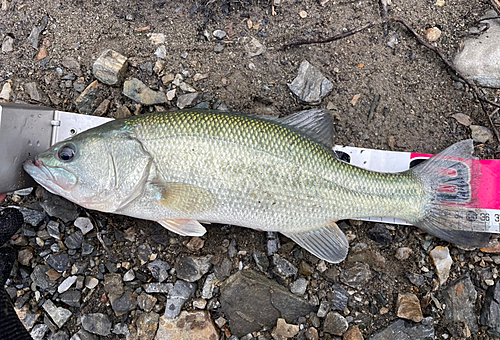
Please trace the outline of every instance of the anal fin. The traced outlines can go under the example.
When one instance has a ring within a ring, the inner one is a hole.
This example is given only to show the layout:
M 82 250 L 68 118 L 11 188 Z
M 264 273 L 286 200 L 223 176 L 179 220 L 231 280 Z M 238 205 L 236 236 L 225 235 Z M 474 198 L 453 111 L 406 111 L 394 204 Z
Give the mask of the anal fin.
M 349 246 L 348 241 L 344 233 L 340 229 L 335 222 L 331 221 L 325 225 L 306 231 L 291 233 L 282 233 L 286 236 L 311 253 L 319 258 L 331 263 L 338 263 L 344 260 L 347 255 Z
M 195 220 L 183 219 L 165 219 L 156 221 L 165 228 L 180 235 L 185 236 L 201 236 L 206 233 L 206 229 L 199 222 Z

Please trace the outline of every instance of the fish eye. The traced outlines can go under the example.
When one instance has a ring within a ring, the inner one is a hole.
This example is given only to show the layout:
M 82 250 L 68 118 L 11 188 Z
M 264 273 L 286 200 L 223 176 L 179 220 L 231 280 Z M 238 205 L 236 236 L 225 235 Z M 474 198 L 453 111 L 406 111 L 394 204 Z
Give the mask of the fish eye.
M 58 155 L 59 159 L 65 162 L 67 162 L 71 161 L 76 154 L 75 147 L 72 145 L 65 145 L 59 149 Z

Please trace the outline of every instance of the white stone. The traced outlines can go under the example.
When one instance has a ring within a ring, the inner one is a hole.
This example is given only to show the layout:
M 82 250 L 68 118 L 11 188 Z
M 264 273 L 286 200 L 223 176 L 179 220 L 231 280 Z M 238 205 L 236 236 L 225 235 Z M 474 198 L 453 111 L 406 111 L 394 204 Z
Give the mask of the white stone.
M 69 289 L 76 281 L 77 280 L 77 276 L 71 276 L 67 278 L 59 285 L 58 290 L 59 293 L 63 293 Z
M 94 227 L 90 219 L 86 217 L 78 217 L 74 222 L 75 227 L 79 228 L 85 236 L 85 234 L 86 234 L 94 228 Z
M 440 284 L 440 285 L 444 284 L 447 280 L 449 276 L 451 267 L 453 263 L 453 261 L 450 255 L 448 247 L 437 246 L 429 253 L 435 265 Z

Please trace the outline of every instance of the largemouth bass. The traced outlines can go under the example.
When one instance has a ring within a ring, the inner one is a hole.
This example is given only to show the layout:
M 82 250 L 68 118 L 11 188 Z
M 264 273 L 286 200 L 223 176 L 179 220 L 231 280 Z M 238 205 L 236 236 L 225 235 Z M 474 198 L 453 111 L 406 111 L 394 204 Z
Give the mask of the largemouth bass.
M 280 119 L 206 110 L 182 110 L 170 112 L 136 116 L 110 122 L 82 133 L 57 144 L 24 164 L 25 170 L 46 189 L 86 208 L 156 221 L 166 228 L 181 235 L 200 236 L 207 231 L 198 221 L 236 225 L 259 230 L 280 232 L 320 258 L 333 263 L 341 262 L 348 253 L 348 240 L 335 222 L 339 220 L 367 217 L 392 217 L 405 220 L 432 234 L 455 244 L 471 246 L 485 244 L 487 235 L 463 231 L 467 226 L 450 226 L 448 215 L 465 208 L 461 205 L 448 202 L 442 188 L 468 189 L 470 174 L 456 172 L 448 158 L 460 158 L 464 164 L 472 157 L 472 140 L 460 142 L 411 170 L 395 174 L 370 172 L 339 161 L 331 148 L 331 122 L 328 112 L 321 110 L 309 110 Z

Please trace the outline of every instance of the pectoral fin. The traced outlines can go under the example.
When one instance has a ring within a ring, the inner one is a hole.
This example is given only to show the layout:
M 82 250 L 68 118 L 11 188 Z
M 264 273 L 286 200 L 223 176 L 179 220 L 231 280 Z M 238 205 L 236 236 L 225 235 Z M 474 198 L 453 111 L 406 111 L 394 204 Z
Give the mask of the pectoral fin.
M 282 233 L 291 239 L 308 251 L 319 258 L 332 263 L 338 263 L 344 260 L 347 256 L 349 245 L 344 233 L 340 229 L 335 222 L 332 221 L 327 224 L 307 231 L 292 233 Z
M 205 189 L 192 184 L 179 182 L 173 182 L 169 183 L 153 183 L 152 185 L 161 193 L 161 197 L 159 203 L 173 211 L 179 213 L 188 217 L 211 210 L 216 205 L 216 198 L 212 193 Z
M 156 221 L 165 228 L 180 235 L 185 236 L 201 236 L 205 234 L 206 230 L 199 222 L 195 220 L 181 219 L 165 219 Z

